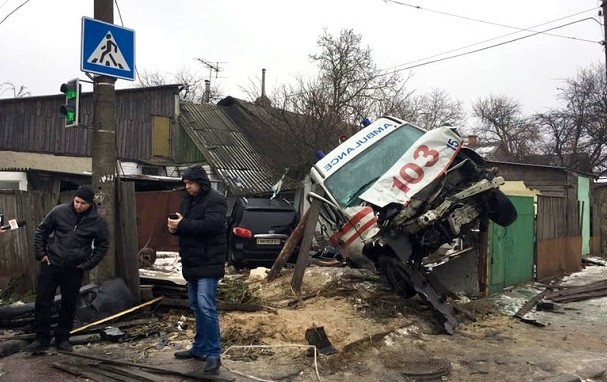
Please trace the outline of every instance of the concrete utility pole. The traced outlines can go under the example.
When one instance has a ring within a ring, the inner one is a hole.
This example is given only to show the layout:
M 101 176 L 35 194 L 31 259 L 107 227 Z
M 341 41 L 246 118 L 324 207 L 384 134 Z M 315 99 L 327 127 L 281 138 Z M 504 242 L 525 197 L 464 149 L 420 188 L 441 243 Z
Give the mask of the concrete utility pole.
M 93 118 L 94 129 L 92 143 L 92 185 L 97 195 L 96 200 L 98 212 L 107 219 L 110 233 L 110 246 L 107 254 L 100 264 L 91 273 L 91 281 L 101 281 L 116 277 L 116 271 L 115 266 L 116 262 L 115 249 L 115 200 L 116 164 L 117 158 L 115 128 L 115 78 L 104 76 L 97 76 L 94 80 L 94 86 L 93 101 L 94 105 Z M 94 18 L 108 23 L 113 23 L 113 0 L 94 0 Z
M 604 39 L 602 43 L 604 49 L 605 57 L 605 62 L 606 76 L 607 74 L 607 0 L 603 0 L 602 4 L 601 4 L 604 22 L 603 21 L 604 27 Z

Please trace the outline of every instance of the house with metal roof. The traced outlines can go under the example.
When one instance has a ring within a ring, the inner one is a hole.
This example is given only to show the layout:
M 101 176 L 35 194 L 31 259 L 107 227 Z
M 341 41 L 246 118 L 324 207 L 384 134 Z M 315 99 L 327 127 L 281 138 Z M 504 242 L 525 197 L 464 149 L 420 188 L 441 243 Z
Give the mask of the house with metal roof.
M 271 105 L 270 100 L 263 94 L 254 103 L 228 96 L 217 103 L 243 131 L 254 145 L 265 160 L 272 163 L 278 169 L 289 169 L 288 174 L 295 179 L 303 179 L 317 160 L 315 154 L 319 151 L 328 152 L 338 145 L 340 136 L 348 135 L 357 130 L 358 126 L 351 126 L 288 111 Z
M 177 208 L 182 193 L 170 190 L 181 186 L 181 171 L 191 164 L 201 164 L 208 171 L 212 186 L 227 195 L 230 202 L 237 196 L 263 196 L 272 194 L 271 188 L 281 177 L 283 168 L 276 169 L 261 156 L 248 137 L 220 106 L 187 102 L 179 98 L 180 85 L 165 85 L 153 87 L 117 90 L 115 127 L 119 174 L 122 181 L 117 183 L 117 195 L 120 223 L 116 241 L 117 257 L 131 261 L 138 250 L 153 234 L 159 242 L 164 242 L 162 221 Z M 46 213 L 58 203 L 69 201 L 78 185 L 90 182 L 93 127 L 93 93 L 82 93 L 80 100 L 80 119 L 78 128 L 66 128 L 59 109 L 65 100 L 63 95 L 0 99 L 0 209 L 10 218 L 25 219 L 29 222 L 25 229 L 3 236 L 0 245 L 0 288 L 16 277 L 23 277 L 25 289 L 31 288 L 35 281 L 36 268 L 33 256 L 33 230 Z M 296 182 L 284 181 L 282 190 L 287 192 L 300 186 Z M 139 223 L 148 223 L 150 230 L 145 231 Z M 140 215 L 140 211 L 151 212 L 154 216 Z M 124 269 L 134 264 L 121 264 L 120 268 Z
M 259 154 L 258 149 L 249 142 L 249 138 L 220 106 L 194 103 L 180 100 L 178 96 L 180 85 L 165 85 L 161 86 L 116 90 L 116 142 L 118 157 L 121 162 L 121 175 L 136 174 L 174 177 L 179 180 L 181 170 L 191 164 L 203 164 L 209 166 L 211 179 L 219 189 L 229 196 L 271 194 L 271 188 L 278 180 L 283 172 L 283 168 L 274 168 L 270 162 Z M 82 162 L 82 158 L 90 158 L 93 127 L 93 93 L 82 93 L 80 101 L 80 122 L 77 128 L 64 128 L 63 118 L 58 111 L 64 100 L 64 95 L 0 99 L 0 150 L 10 157 L 9 152 L 44 154 L 49 157 L 39 162 L 31 155 L 27 160 L 30 169 L 72 173 L 76 164 Z M 283 191 L 298 188 L 298 183 L 289 181 L 283 184 Z

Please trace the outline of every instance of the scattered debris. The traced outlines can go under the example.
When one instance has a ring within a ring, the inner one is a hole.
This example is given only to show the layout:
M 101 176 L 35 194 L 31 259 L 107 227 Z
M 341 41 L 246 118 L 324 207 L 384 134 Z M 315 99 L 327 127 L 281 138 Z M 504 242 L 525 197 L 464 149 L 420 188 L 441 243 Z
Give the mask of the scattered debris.
M 537 303 L 541 300 L 549 293 L 549 289 L 545 289 L 545 290 L 541 292 L 529 300 L 516 312 L 515 317 L 521 318 L 522 319 L 529 311 L 535 307 Z
M 423 358 L 402 360 L 402 364 L 400 365 L 399 370 L 403 376 L 417 380 L 439 379 L 440 378 L 448 375 L 451 371 L 451 364 L 447 359 L 435 357 Z
M 545 327 L 547 324 L 541 320 L 540 320 L 532 313 L 527 313 L 519 317 L 519 318 L 522 322 L 531 324 L 535 326 L 541 327 Z
M 597 257 L 593 257 L 587 256 L 589 257 L 582 257 L 582 263 L 589 265 L 602 266 L 607 266 L 607 261 L 604 259 Z
M 553 302 L 541 300 L 536 304 L 536 309 L 539 311 L 546 311 L 554 313 L 563 314 L 565 313 L 565 309 L 561 306 Z
M 119 328 L 114 326 L 105 326 L 100 332 L 102 338 L 109 341 L 114 342 L 118 342 L 121 340 L 125 337 L 125 333 Z
M 80 288 L 79 295 L 82 307 L 78 308 L 76 313 L 77 321 L 81 324 L 101 319 L 131 307 L 136 304 L 136 299 L 123 280 L 119 278 L 107 280 L 98 284 L 88 284 Z M 0 308 L 0 327 L 24 327 L 33 324 L 34 320 L 35 303 L 31 303 L 14 305 Z M 60 295 L 54 298 L 52 313 L 53 317 L 57 316 L 61 299 Z
M 269 271 L 269 269 L 264 267 L 257 267 L 255 268 L 250 270 L 249 277 L 250 280 L 262 280 L 266 278 Z
M 568 287 L 564 290 L 556 291 L 546 294 L 545 298 L 552 301 L 564 303 L 589 299 L 607 296 L 607 280 L 602 280 L 590 284 L 572 287 Z
M 8 356 L 16 353 L 20 351 L 27 343 L 26 341 L 22 340 L 9 340 L 0 343 L 0 358 Z
M 300 303 L 306 300 L 319 296 L 321 291 L 320 289 L 319 289 L 314 292 L 308 293 L 303 295 L 299 295 L 296 299 L 291 300 L 286 304 L 290 307 L 294 307 L 298 305 Z
M 186 321 L 187 321 L 185 316 L 183 315 L 182 314 L 177 323 L 177 330 L 180 331 L 186 330 L 188 326 Z
M 111 365 L 132 367 L 152 371 L 159 374 L 181 376 L 179 377 L 190 378 L 199 381 L 233 381 L 233 379 L 228 379 L 217 376 L 198 374 L 200 373 L 185 372 L 164 368 L 157 367 L 140 363 L 135 363 L 119 361 L 107 358 L 94 356 L 71 352 L 58 351 L 58 353 L 68 356 L 84 358 Z M 94 368 L 88 368 L 82 376 L 96 380 L 100 379 L 90 375 L 94 373 L 105 375 L 102 373 L 97 372 L 98 365 Z M 63 367 L 65 371 L 74 372 L 80 372 L 80 368 L 66 367 L 65 364 L 58 364 L 58 368 Z
M 338 352 L 333 346 L 330 341 L 323 327 L 313 327 L 306 330 L 305 335 L 306 340 L 310 345 L 314 345 L 318 350 L 319 354 L 327 355 L 334 354 Z
M 303 348 L 312 351 L 314 359 L 314 367 L 317 379 L 321 382 L 321 379 L 318 368 L 317 355 L 317 350 L 316 346 L 310 345 L 288 344 L 282 344 L 278 345 L 248 345 L 240 346 L 236 345 L 230 346 L 223 352 L 223 356 L 227 358 L 234 358 L 229 354 L 234 350 L 265 349 L 292 348 Z M 261 380 L 261 379 L 227 368 L 230 372 L 255 380 Z

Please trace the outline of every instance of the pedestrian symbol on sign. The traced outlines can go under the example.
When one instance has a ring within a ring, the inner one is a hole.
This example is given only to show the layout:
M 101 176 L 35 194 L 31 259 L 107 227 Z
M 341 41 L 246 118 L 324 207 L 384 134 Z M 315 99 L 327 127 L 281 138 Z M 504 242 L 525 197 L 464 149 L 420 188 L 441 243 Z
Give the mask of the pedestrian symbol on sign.
M 135 79 L 135 31 L 130 29 L 87 17 L 82 17 L 82 39 L 80 59 L 80 69 L 85 72 L 99 75 L 125 79 L 132 81 Z
M 100 42 L 97 47 L 89 57 L 87 61 L 88 63 L 110 67 L 121 70 L 130 71 L 129 65 L 128 65 L 115 40 L 110 31 L 108 31 Z

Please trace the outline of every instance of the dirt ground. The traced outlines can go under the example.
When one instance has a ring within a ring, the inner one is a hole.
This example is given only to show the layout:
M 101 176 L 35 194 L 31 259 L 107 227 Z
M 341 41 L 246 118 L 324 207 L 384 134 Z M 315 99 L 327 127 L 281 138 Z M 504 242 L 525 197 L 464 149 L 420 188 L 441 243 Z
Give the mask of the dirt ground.
M 305 274 L 303 296 L 315 296 L 298 302 L 290 290 L 291 273 L 287 270 L 280 279 L 268 284 L 264 281 L 247 281 L 252 294 L 258 297 L 265 309 L 257 312 L 223 312 L 220 318 L 224 351 L 220 378 L 237 381 L 396 381 L 419 380 L 468 381 L 517 381 L 568 380 L 562 374 L 577 375 L 582 381 L 607 381 L 607 297 L 566 304 L 564 314 L 537 312 L 535 318 L 546 325 L 541 327 L 522 322 L 507 313 L 517 310 L 536 291 L 528 286 L 515 289 L 494 298 L 477 300 L 463 305 L 477 316 L 475 323 L 462 317 L 454 335 L 440 334 L 426 306 L 417 298 L 404 301 L 393 294 L 377 276 L 346 268 L 309 267 Z M 204 362 L 191 360 L 175 360 L 172 355 L 175 350 L 187 348 L 193 336 L 191 314 L 184 310 L 157 311 L 153 313 L 161 319 L 146 327 L 137 328 L 140 332 L 138 340 L 121 343 L 100 342 L 75 347 L 75 352 L 189 372 L 198 372 Z M 19 353 L 0 359 L 0 382 L 85 380 L 51 368 L 52 362 L 74 362 L 75 357 L 53 354 L 40 356 Z M 322 326 L 337 353 L 330 355 L 312 354 L 306 340 L 306 329 Z M 570 278 L 569 282 L 583 284 L 607 278 L 607 267 L 592 266 Z M 163 376 L 162 381 L 186 381 L 190 378 Z M 163 337 L 169 340 L 160 350 L 156 346 Z M 184 330 L 177 330 L 180 321 L 188 327 Z

